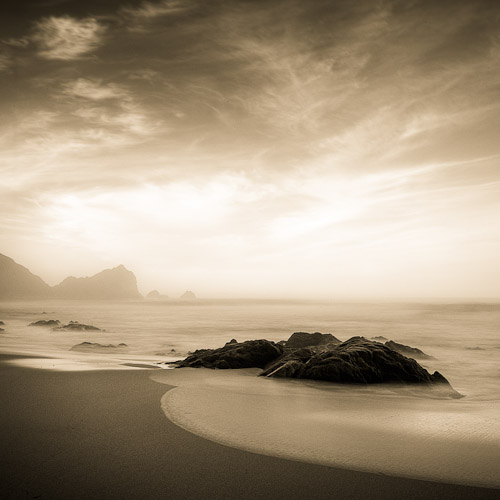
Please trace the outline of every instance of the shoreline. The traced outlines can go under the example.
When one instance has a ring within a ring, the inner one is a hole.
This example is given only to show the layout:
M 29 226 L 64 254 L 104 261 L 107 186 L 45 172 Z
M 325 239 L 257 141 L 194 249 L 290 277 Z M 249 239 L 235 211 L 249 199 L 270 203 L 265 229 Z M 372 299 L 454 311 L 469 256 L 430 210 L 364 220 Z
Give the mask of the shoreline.
M 500 489 L 498 454 L 498 441 L 487 442 L 489 428 L 474 427 L 473 408 L 459 400 L 435 397 L 423 389 L 385 385 L 380 387 L 341 386 L 324 382 L 287 379 L 267 379 L 257 376 L 259 369 L 213 370 L 198 367 L 156 372 L 151 379 L 176 387 L 161 398 L 162 408 L 168 418 L 178 426 L 203 438 L 238 449 L 285 459 L 363 472 L 452 484 Z M 489 417 L 496 418 L 493 409 Z
M 402 478 L 311 464 L 257 454 L 221 445 L 187 432 L 168 420 L 161 409 L 160 400 L 172 387 L 155 382 L 150 378 L 154 371 L 137 369 L 75 372 L 66 372 L 19 367 L 4 361 L 20 356 L 0 354 L 0 381 L 3 409 L 0 415 L 3 479 L 0 489 L 1 497 L 7 499 L 27 498 L 76 499 L 160 498 L 167 495 L 188 499 L 302 499 L 306 498 L 327 499 L 391 499 L 430 500 L 434 499 L 475 500 L 499 499 L 499 490 Z

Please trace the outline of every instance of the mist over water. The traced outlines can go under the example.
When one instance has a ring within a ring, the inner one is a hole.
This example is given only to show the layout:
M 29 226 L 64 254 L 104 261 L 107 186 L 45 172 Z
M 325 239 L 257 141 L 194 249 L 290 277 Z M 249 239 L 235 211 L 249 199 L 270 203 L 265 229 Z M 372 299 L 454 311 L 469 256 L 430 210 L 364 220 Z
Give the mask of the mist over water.
M 0 335 L 0 345 L 2 349 L 43 354 L 50 351 L 64 357 L 72 346 L 84 341 L 117 344 L 122 342 L 128 344 L 131 355 L 159 361 L 182 357 L 194 349 L 219 347 L 232 338 L 240 341 L 263 338 L 275 341 L 286 339 L 295 331 L 332 333 L 342 341 L 358 335 L 368 338 L 379 336 L 419 348 L 435 358 L 421 362 L 429 371 L 437 370 L 447 377 L 455 389 L 469 398 L 484 400 L 500 398 L 498 383 L 500 379 L 500 304 L 485 303 L 465 304 L 333 303 L 312 303 L 265 301 L 197 301 L 193 302 L 153 301 L 106 303 L 102 302 L 70 301 L 5 302 L 0 305 L 0 319 L 7 323 Z M 29 323 L 41 319 L 57 319 L 64 323 L 73 320 L 93 325 L 105 330 L 98 332 L 56 332 L 46 328 L 26 327 Z
M 124 367 L 127 363 L 150 365 L 183 357 L 195 349 L 219 347 L 234 337 L 239 341 L 263 338 L 276 341 L 286 339 L 295 331 L 331 333 L 341 340 L 359 335 L 368 338 L 380 336 L 420 349 L 434 358 L 418 362 L 431 372 L 438 370 L 464 398 L 457 400 L 444 400 L 437 397 L 386 387 L 355 387 L 309 381 L 263 379 L 245 371 L 168 370 L 151 372 L 154 379 L 178 387 L 164 395 L 162 406 L 167 416 L 181 427 L 209 439 L 251 451 L 318 463 L 452 482 L 500 487 L 500 390 L 500 304 L 335 303 L 215 301 L 197 301 L 192 302 L 152 301 L 120 303 L 53 301 L 1 303 L 0 320 L 5 321 L 4 332 L 0 332 L 0 351 L 46 356 L 47 360 L 20 360 L 16 362 L 27 366 L 75 370 Z M 98 327 L 106 331 L 69 332 L 26 326 L 39 319 L 59 319 L 63 324 L 72 320 Z M 82 342 L 112 344 L 127 343 L 128 352 L 72 352 L 69 348 Z

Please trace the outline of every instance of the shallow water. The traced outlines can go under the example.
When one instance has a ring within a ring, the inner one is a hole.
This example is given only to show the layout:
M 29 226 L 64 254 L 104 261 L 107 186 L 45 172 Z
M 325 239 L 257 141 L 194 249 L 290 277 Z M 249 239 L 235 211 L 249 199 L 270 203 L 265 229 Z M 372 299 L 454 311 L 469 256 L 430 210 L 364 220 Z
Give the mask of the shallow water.
M 287 338 L 295 331 L 317 331 L 334 333 L 342 341 L 358 334 L 367 337 L 381 336 L 421 349 L 435 358 L 421 363 L 430 370 L 438 370 L 446 376 L 456 390 L 470 398 L 486 401 L 500 399 L 500 304 L 439 304 L 299 303 L 225 301 L 167 302 L 120 302 L 112 303 L 77 301 L 40 301 L 36 302 L 0 302 L 0 319 L 6 323 L 4 332 L 0 332 L 0 348 L 4 351 L 9 350 L 44 355 L 48 352 L 66 357 L 72 346 L 84 341 L 117 344 L 123 342 L 129 345 L 129 357 L 155 362 L 183 357 L 190 351 L 200 348 L 218 348 L 233 337 L 240 341 L 261 338 L 278 341 Z M 27 324 L 38 319 L 58 319 L 65 323 L 72 320 L 94 325 L 106 330 L 102 332 L 55 332 L 47 328 L 27 327 Z M 90 354 L 83 354 L 83 359 L 89 358 Z M 101 355 L 111 358 L 114 354 Z
M 225 445 L 258 453 L 296 460 L 392 475 L 454 483 L 500 488 L 500 433 L 498 427 L 499 403 L 493 403 L 487 409 L 463 399 L 439 399 L 425 393 L 388 386 L 380 387 L 349 387 L 323 383 L 265 379 L 256 376 L 259 370 L 211 370 L 186 368 L 155 373 L 152 379 L 177 387 L 163 395 L 162 407 L 168 418 L 185 430 Z
M 43 356 L 15 361 L 26 366 L 64 370 L 128 368 L 132 365 L 158 367 L 158 362 L 177 360 L 196 348 L 218 348 L 233 337 L 240 341 L 261 338 L 278 341 L 287 338 L 295 331 L 330 332 L 343 341 L 358 334 L 367 337 L 381 336 L 421 349 L 434 358 L 421 363 L 430 371 L 439 370 L 464 397 L 459 400 L 445 400 L 383 388 L 356 388 L 301 381 L 272 381 L 237 373 L 197 372 L 193 380 L 186 382 L 185 370 L 172 370 L 153 375 L 179 387 L 165 396 L 163 404 L 166 414 L 179 425 L 210 439 L 254 451 L 321 463 L 471 484 L 500 486 L 500 304 L 293 303 L 228 301 L 99 303 L 79 301 L 0 302 L 0 320 L 5 321 L 4 332 L 0 332 L 0 351 Z M 73 320 L 94 325 L 105 330 L 98 332 L 60 332 L 26 325 L 40 319 L 58 319 L 64 323 Z M 75 352 L 68 349 L 82 342 L 98 342 L 102 344 L 128 343 L 128 352 Z

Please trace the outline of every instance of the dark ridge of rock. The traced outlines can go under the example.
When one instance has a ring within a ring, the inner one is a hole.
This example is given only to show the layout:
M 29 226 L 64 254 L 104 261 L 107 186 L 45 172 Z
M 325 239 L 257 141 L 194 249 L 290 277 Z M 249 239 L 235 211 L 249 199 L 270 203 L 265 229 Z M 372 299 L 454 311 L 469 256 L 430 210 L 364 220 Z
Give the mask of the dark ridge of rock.
M 235 339 L 233 337 L 230 341 L 225 344 L 226 346 L 231 344 L 235 344 L 239 342 Z
M 0 325 L 4 325 L 6 324 L 2 321 L 0 321 Z
M 273 366 L 260 375 L 263 376 L 277 378 L 301 378 L 304 371 L 304 363 L 294 359 L 290 359 L 282 363 L 273 364 Z
M 288 348 L 299 348 L 311 346 L 315 346 L 331 344 L 338 344 L 342 342 L 330 333 L 323 334 L 319 332 L 310 333 L 306 332 L 294 332 L 286 342 L 285 345 Z
M 306 362 L 318 352 L 318 346 L 313 347 L 308 347 L 291 350 L 285 350 L 284 354 L 274 362 L 262 373 L 259 375 L 264 376 L 287 378 L 301 378 Z
M 180 367 L 201 367 L 223 369 L 252 368 L 254 367 L 263 368 L 271 362 L 283 354 L 283 348 L 275 343 L 267 340 L 251 340 L 240 343 L 228 343 L 223 347 L 216 349 L 205 349 L 197 350 L 185 359 L 176 364 Z
M 0 328 L 0 332 L 4 332 L 5 330 L 6 329 Z
M 61 325 L 61 322 L 58 320 L 39 320 L 29 324 L 28 326 L 32 326 L 49 327 L 57 327 Z
M 370 339 L 373 340 L 384 343 L 390 340 L 383 336 L 375 336 Z
M 33 299 L 50 298 L 52 294 L 52 288 L 39 277 L 30 272 L 27 268 L 17 263 L 12 259 L 4 255 L 0 254 L 0 299 Z
M 117 345 L 111 344 L 103 344 L 88 342 L 82 342 L 82 343 L 75 345 L 70 348 L 71 351 L 77 351 L 100 350 L 100 349 L 107 350 L 112 349 L 117 350 L 123 350 L 124 348 L 128 348 L 128 345 L 124 343 L 121 343 Z
M 196 296 L 193 292 L 188 290 L 181 295 L 180 299 L 183 300 L 196 300 Z
M 137 288 L 137 281 L 134 273 L 128 270 L 123 265 L 110 269 L 105 270 L 91 277 L 78 278 L 72 277 L 67 278 L 53 288 L 55 298 L 70 299 L 94 299 L 98 300 L 111 299 L 137 299 L 142 298 Z
M 431 357 L 419 349 L 394 342 L 391 340 L 386 342 L 385 341 L 385 345 L 391 349 L 405 356 L 416 359 L 432 359 L 432 355 Z
M 354 337 L 349 340 L 320 352 L 314 352 L 314 348 L 307 352 L 303 350 L 291 352 L 280 358 L 263 372 L 260 376 L 277 377 L 285 377 L 319 380 L 348 384 L 374 384 L 385 383 L 434 385 L 439 384 L 446 387 L 449 396 L 460 397 L 451 387 L 446 379 L 438 371 L 431 375 L 413 359 L 408 358 L 380 343 L 371 341 L 361 337 Z
M 55 331 L 101 331 L 101 329 L 91 325 L 82 324 L 76 321 L 71 321 L 67 324 L 52 329 Z

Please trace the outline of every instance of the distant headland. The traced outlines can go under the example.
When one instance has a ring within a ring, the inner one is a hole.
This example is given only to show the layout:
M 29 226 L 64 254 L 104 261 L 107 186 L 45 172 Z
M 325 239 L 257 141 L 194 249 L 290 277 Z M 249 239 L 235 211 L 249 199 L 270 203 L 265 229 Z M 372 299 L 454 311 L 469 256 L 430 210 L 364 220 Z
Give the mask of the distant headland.
M 40 278 L 32 273 L 25 267 L 17 263 L 9 257 L 0 254 L 0 300 L 6 300 L 19 299 L 23 300 L 32 299 L 40 299 L 103 300 L 143 299 L 137 288 L 137 280 L 134 274 L 121 265 L 111 269 L 107 269 L 90 277 L 69 277 L 65 279 L 58 285 L 51 287 Z

